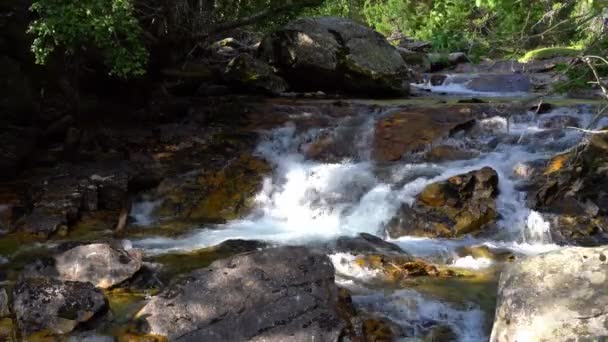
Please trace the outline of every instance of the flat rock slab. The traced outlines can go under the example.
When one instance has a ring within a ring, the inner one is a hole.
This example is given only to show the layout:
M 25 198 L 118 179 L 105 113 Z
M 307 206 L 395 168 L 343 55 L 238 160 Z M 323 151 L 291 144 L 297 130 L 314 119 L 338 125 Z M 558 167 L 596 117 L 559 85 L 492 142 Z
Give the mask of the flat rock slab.
M 608 247 L 588 248 L 579 248 L 573 247 L 521 260 L 505 268 L 500 278 L 496 316 L 491 337 L 491 342 L 540 341 L 594 341 L 601 336 L 608 336 Z
M 164 336 L 173 341 L 337 341 L 345 324 L 337 315 L 333 308 L 337 300 L 337 289 L 334 283 L 334 270 L 328 257 L 322 253 L 301 247 L 282 247 L 240 255 L 215 262 L 208 267 L 193 272 L 149 301 L 138 315 L 147 325 L 147 333 Z

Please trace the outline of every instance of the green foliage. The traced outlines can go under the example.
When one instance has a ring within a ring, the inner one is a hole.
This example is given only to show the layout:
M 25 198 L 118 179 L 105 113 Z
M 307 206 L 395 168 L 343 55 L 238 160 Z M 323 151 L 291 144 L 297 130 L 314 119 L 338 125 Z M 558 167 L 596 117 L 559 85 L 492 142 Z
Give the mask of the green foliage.
M 37 63 L 44 64 L 48 59 L 52 52 L 59 48 L 70 54 L 79 53 L 88 48 L 98 49 L 103 55 L 111 74 L 120 77 L 126 77 L 144 74 L 148 57 L 148 53 L 141 39 L 142 31 L 135 15 L 132 0 L 37 0 L 30 9 L 38 15 L 38 19 L 31 23 L 29 31 L 34 37 L 32 48 Z

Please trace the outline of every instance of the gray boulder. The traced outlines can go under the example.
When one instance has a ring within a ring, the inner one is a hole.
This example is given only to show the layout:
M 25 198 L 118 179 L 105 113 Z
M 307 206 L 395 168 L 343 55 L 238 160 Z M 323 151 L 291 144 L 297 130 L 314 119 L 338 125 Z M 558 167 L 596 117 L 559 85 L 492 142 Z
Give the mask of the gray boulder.
M 99 288 L 109 288 L 119 284 L 132 277 L 142 267 L 142 255 L 140 251 L 133 249 L 128 251 L 120 248 L 116 248 L 104 243 L 97 243 L 74 247 L 55 256 L 50 260 L 46 261 L 40 260 L 27 266 L 21 274 L 21 278 L 35 278 L 39 277 L 52 278 L 64 281 L 72 281 L 89 282 Z
M 45 278 L 24 279 L 16 285 L 13 291 L 13 310 L 23 336 L 28 336 L 36 332 L 45 330 L 57 334 L 63 334 L 68 333 L 75 329 L 77 325 L 88 321 L 97 314 L 103 312 L 107 307 L 107 302 L 102 292 L 89 283 L 65 281 Z
M 568 248 L 542 255 L 521 260 L 506 267 L 500 278 L 496 316 L 491 337 L 491 342 L 530 341 L 591 341 L 602 336 L 608 336 L 608 272 L 608 247 L 596 248 Z
M 142 262 L 142 256 L 140 250 L 131 250 L 127 251 L 114 248 L 107 244 L 91 244 L 87 245 L 78 246 L 56 256 L 55 259 L 55 267 L 59 275 L 59 278 L 63 280 L 89 282 L 100 288 L 108 288 L 118 284 L 132 277 L 141 268 Z
M 281 72 L 295 90 L 336 90 L 373 95 L 402 95 L 408 93 L 407 67 L 400 54 L 382 35 L 367 27 L 348 19 L 333 17 L 320 17 L 316 18 L 306 18 L 295 20 L 264 38 L 259 51 L 260 55 Z
M 334 269 L 328 257 L 322 253 L 302 247 L 282 247 L 240 255 L 215 262 L 208 267 L 193 272 L 149 301 L 137 315 L 143 319 L 148 333 L 165 336 L 173 341 L 337 341 L 345 325 L 334 310 L 339 294 L 334 283 Z

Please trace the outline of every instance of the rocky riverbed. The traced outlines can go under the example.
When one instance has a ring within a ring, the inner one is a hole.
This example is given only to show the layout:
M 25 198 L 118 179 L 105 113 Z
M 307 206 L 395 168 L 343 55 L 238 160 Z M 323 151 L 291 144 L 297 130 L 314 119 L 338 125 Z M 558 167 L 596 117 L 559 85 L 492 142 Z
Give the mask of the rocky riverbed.
M 599 102 L 557 97 L 536 100 L 534 78 L 551 67 L 513 73 L 483 64 L 425 76 L 418 84 L 406 64 L 410 52 L 395 48 L 373 31 L 352 22 L 328 18 L 299 20 L 265 38 L 256 57 L 240 53 L 227 67 L 229 85 L 280 96 L 219 95 L 159 100 L 153 110 L 136 113 L 142 120 L 117 114 L 98 118 L 78 130 L 72 117 L 55 118 L 46 130 L 30 130 L 15 124 L 2 131 L 4 166 L 7 176 L 0 184 L 0 340 L 17 341 L 537 341 L 607 337 L 608 250 L 606 160 L 608 141 L 603 135 L 588 136 L 574 127 L 604 127 L 605 121 L 593 122 Z M 308 91 L 320 89 L 402 96 L 395 99 L 371 100 Z M 47 143 L 30 145 L 28 132 Z M 260 77 L 249 77 L 252 66 Z M 289 85 L 298 92 L 285 93 Z

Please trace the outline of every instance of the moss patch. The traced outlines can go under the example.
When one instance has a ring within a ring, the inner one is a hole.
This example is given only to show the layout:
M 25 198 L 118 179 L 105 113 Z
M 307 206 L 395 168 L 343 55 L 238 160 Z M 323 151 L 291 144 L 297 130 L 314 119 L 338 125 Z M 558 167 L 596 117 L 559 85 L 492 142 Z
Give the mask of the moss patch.
M 577 47 L 548 47 L 529 51 L 522 57 L 519 60 L 519 62 L 524 63 L 541 60 L 549 59 L 557 57 L 574 57 L 580 55 L 581 49 Z
M 228 240 L 218 245 L 190 252 L 165 254 L 163 255 L 152 257 L 150 261 L 159 263 L 164 266 L 161 276 L 164 280 L 170 280 L 177 276 L 188 273 L 195 270 L 209 266 L 212 262 L 232 256 L 240 253 L 252 251 L 265 246 L 265 244 L 257 241 L 233 240 Z

